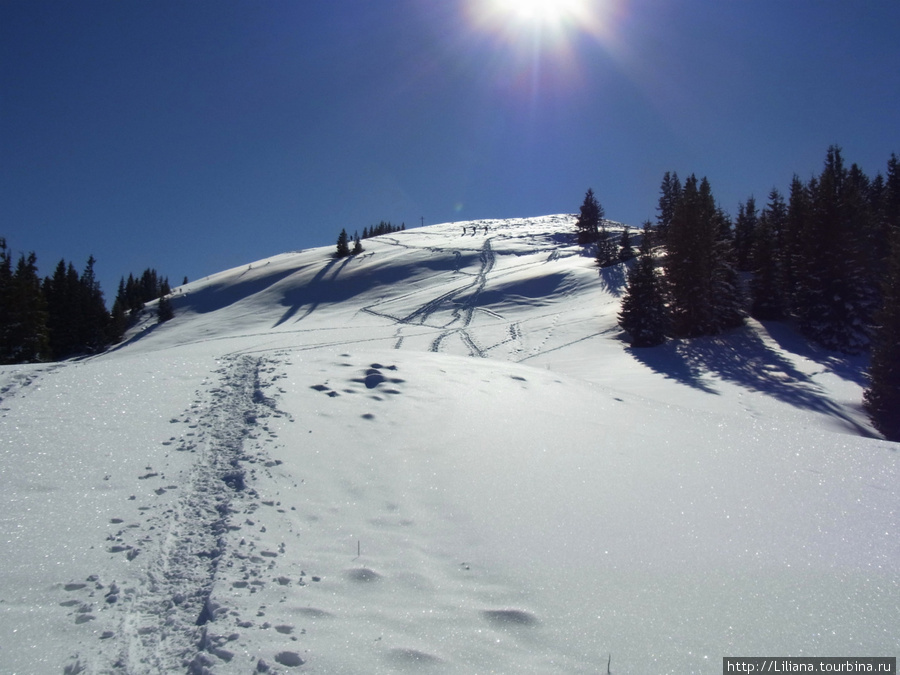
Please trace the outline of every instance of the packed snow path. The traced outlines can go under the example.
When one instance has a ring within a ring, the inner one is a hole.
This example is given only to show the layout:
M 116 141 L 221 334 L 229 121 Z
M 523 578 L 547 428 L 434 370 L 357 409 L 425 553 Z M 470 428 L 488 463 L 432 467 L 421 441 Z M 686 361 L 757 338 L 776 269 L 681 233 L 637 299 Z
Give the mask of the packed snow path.
M 156 516 L 154 526 L 160 533 L 147 553 L 155 558 L 148 571 L 146 581 L 130 601 L 120 634 L 125 644 L 116 664 L 130 673 L 170 672 L 186 663 L 201 663 L 198 652 L 209 651 L 223 656 L 229 654 L 208 638 L 206 625 L 215 619 L 219 609 L 211 598 L 220 567 L 234 565 L 236 559 L 243 558 L 230 533 L 242 529 L 232 521 L 257 497 L 249 481 L 249 464 L 263 463 L 265 456 L 252 432 L 259 428 L 260 421 L 273 412 L 273 405 L 260 388 L 259 358 L 229 357 L 218 373 L 222 383 L 202 395 L 183 416 L 183 423 L 196 430 L 196 435 L 183 437 L 175 449 L 196 454 L 196 461 L 183 479 L 180 493 L 173 507 Z M 139 543 L 128 554 L 139 552 Z M 263 560 L 259 560 L 256 568 L 264 567 Z

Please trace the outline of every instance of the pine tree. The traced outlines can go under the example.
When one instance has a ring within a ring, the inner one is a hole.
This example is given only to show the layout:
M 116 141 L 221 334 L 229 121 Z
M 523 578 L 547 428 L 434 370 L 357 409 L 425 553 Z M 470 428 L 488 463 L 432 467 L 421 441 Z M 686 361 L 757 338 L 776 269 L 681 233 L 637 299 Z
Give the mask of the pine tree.
M 868 320 L 872 312 L 872 297 L 861 253 L 860 236 L 866 229 L 865 215 L 855 206 L 859 202 L 860 176 L 854 179 L 844 165 L 840 148 L 833 146 L 828 149 L 825 166 L 818 180 L 811 180 L 808 189 L 811 199 L 811 214 L 801 248 L 802 265 L 801 292 L 799 310 L 801 331 L 811 340 L 829 349 L 858 354 L 869 346 Z
M 784 262 L 784 286 L 789 311 L 802 321 L 805 309 L 808 305 L 807 298 L 809 294 L 807 287 L 809 257 L 803 248 L 810 237 L 812 214 L 811 200 L 808 188 L 795 173 L 791 183 L 787 209 L 783 256 Z
M 359 235 L 355 233 L 354 236 L 354 242 L 353 247 L 351 253 L 353 255 L 357 255 L 363 252 L 363 249 Z
M 630 239 L 630 231 L 628 225 L 625 224 L 620 242 L 619 261 L 626 262 L 634 258 L 634 251 Z
M 876 325 L 873 337 L 872 357 L 869 372 L 869 386 L 864 393 L 864 404 L 875 427 L 889 440 L 900 441 L 900 228 L 894 230 L 888 269 L 883 285 L 883 304 L 876 318 Z
M 337 241 L 336 251 L 335 256 L 338 258 L 342 258 L 348 256 L 350 252 L 348 241 L 348 236 L 346 230 L 342 229 Z
M 674 215 L 675 205 L 681 197 L 682 187 L 676 172 L 666 172 L 661 185 L 660 194 L 657 210 L 657 236 L 661 243 L 665 243 L 667 239 L 669 231 Z
M 752 257 L 754 275 L 750 283 L 751 293 L 751 314 L 758 319 L 779 320 L 785 317 L 787 309 L 787 300 L 784 285 L 785 280 L 784 267 L 784 249 L 783 238 L 786 213 L 784 202 L 778 190 L 773 188 L 769 196 L 769 203 L 759 215 Z
M 163 295 L 158 299 L 157 312 L 158 323 L 163 323 L 170 320 L 174 317 L 174 311 L 169 295 Z
M 662 280 L 656 268 L 652 253 L 650 222 L 644 224 L 643 236 L 637 261 L 628 273 L 626 289 L 618 319 L 620 327 L 630 335 L 632 347 L 651 347 L 664 343 L 669 327 L 669 320 Z
M 576 223 L 578 244 L 586 245 L 597 241 L 600 228 L 604 215 L 604 210 L 595 196 L 592 189 L 588 188 L 584 200 L 580 208 L 580 212 Z
M 670 310 L 674 334 L 683 338 L 718 333 L 725 329 L 740 325 L 744 318 L 743 299 L 737 274 L 734 268 L 733 251 L 727 233 L 728 218 L 716 205 L 707 178 L 699 182 L 692 174 L 686 181 L 676 204 L 667 240 L 666 274 L 670 296 Z
M 606 227 L 601 224 L 600 228 L 596 235 L 596 242 L 597 248 L 595 260 L 599 267 L 607 267 L 615 264 L 619 262 L 616 245 Z
M 12 352 L 10 330 L 12 308 L 11 304 L 12 284 L 12 272 L 10 255 L 5 238 L 0 237 L 0 363 L 10 363 Z
M 109 316 L 107 312 L 102 291 L 96 279 L 94 271 L 95 259 L 91 254 L 80 279 L 80 312 L 83 319 L 82 332 L 80 343 L 83 349 L 90 353 L 95 353 L 103 350 L 108 345 L 109 323 Z
M 125 279 L 121 277 L 116 298 L 113 304 L 108 332 L 108 339 L 111 345 L 122 341 L 129 322 L 126 298 Z
M 9 350 L 7 361 L 11 363 L 24 363 L 37 361 L 49 358 L 49 346 L 47 328 L 47 311 L 41 283 L 37 273 L 36 254 L 32 252 L 27 256 L 21 255 L 11 280 L 8 330 Z
M 752 267 L 752 253 L 756 238 L 756 232 L 758 221 L 755 200 L 752 196 L 738 206 L 738 214 L 735 220 L 734 235 L 734 246 L 736 258 L 737 269 L 741 271 L 750 271 Z
M 48 327 L 50 352 L 53 359 L 61 359 L 77 353 L 81 350 L 80 338 L 83 321 L 80 304 L 80 284 L 77 272 L 72 264 L 60 259 L 52 277 L 45 278 L 43 285 L 43 292 L 46 300 L 48 313 Z

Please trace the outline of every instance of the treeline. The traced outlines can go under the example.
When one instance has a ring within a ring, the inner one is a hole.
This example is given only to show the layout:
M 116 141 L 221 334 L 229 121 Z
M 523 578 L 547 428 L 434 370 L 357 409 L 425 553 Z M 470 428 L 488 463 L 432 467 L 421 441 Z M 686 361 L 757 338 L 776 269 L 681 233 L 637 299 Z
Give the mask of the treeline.
M 338 236 L 335 257 L 340 258 L 358 254 L 364 251 L 360 240 L 373 237 L 405 230 L 406 229 L 405 222 L 398 226 L 393 225 L 388 221 L 380 221 L 379 225 L 373 225 L 371 228 L 365 227 L 361 236 L 355 231 L 352 240 L 353 244 L 351 249 L 350 242 L 350 237 L 344 228 Z
M 887 438 L 900 439 L 900 230 L 900 161 L 892 154 L 885 174 L 870 179 L 855 163 L 847 169 L 839 147 L 829 147 L 822 173 L 806 182 L 794 176 L 787 201 L 776 188 L 769 193 L 767 202 L 759 211 L 753 197 L 740 204 L 734 222 L 715 202 L 708 180 L 689 176 L 682 185 L 676 173 L 666 173 L 662 182 L 655 230 L 646 222 L 638 261 L 629 271 L 619 322 L 636 347 L 659 345 L 669 337 L 692 337 L 714 334 L 742 324 L 748 314 L 763 320 L 793 319 L 808 340 L 829 349 L 855 355 L 871 349 L 870 386 L 866 393 L 866 405 L 876 426 Z
M 171 306 L 165 297 L 169 292 L 169 282 L 148 269 L 138 280 L 130 275 L 128 282 L 121 281 L 112 312 L 107 311 L 102 290 L 94 272 L 95 259 L 91 255 L 82 273 L 78 272 L 72 263 L 61 259 L 53 274 L 42 279 L 38 274 L 36 253 L 22 254 L 15 265 L 5 239 L 0 238 L 0 363 L 6 364 L 56 360 L 82 354 L 97 353 L 120 341 L 129 325 L 149 300 L 161 298 L 159 316 L 161 321 L 171 317 Z

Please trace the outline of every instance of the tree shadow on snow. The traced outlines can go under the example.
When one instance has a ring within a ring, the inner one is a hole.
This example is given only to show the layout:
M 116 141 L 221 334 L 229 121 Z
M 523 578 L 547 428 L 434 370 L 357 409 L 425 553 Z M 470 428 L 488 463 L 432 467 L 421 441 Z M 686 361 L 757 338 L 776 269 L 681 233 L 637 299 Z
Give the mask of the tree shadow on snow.
M 877 438 L 871 431 L 852 419 L 842 407 L 836 403 L 806 374 L 798 370 L 782 354 L 766 345 L 757 333 L 748 326 L 719 336 L 671 341 L 660 347 L 628 350 L 636 360 L 664 376 L 705 392 L 719 394 L 705 376 L 711 375 L 733 383 L 752 391 L 760 392 L 800 409 L 824 414 L 840 421 L 854 432 L 866 437 Z
M 821 365 L 823 369 L 832 372 L 843 379 L 864 387 L 869 385 L 867 374 L 869 363 L 869 357 L 865 355 L 849 355 L 827 350 L 810 343 L 797 332 L 788 322 L 764 322 L 766 329 L 772 339 L 784 350 L 798 355 Z
M 616 297 L 621 297 L 624 293 L 626 284 L 627 264 L 617 264 L 606 267 L 600 268 L 599 272 L 601 284 L 604 290 Z

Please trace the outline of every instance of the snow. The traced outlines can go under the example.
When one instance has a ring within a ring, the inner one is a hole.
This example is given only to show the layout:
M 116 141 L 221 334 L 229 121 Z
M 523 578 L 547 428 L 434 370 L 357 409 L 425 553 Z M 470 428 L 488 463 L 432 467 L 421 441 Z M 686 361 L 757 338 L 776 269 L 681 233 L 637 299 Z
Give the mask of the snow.
M 598 270 L 573 242 L 570 216 L 435 225 L 368 239 L 360 256 L 335 261 L 330 248 L 288 253 L 220 273 L 175 290 L 175 319 L 158 327 L 147 317 L 118 349 L 78 362 L 0 367 L 0 660 L 4 672 L 600 673 L 692 673 L 718 673 L 726 655 L 892 656 L 900 645 L 900 496 L 897 445 L 879 440 L 860 409 L 863 360 L 813 350 L 784 325 L 752 323 L 727 335 L 632 351 L 616 326 L 625 268 Z

